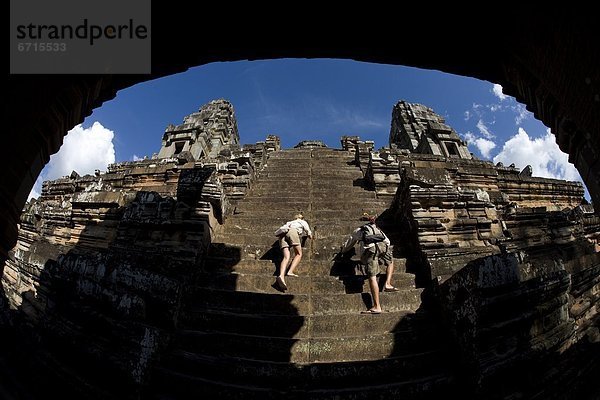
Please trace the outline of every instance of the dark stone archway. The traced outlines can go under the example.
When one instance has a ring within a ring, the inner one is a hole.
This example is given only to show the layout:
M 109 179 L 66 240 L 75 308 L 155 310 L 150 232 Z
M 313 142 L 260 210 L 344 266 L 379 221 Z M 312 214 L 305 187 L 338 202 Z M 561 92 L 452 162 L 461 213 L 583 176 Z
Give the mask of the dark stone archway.
M 353 18 L 328 15 L 315 9 L 296 11 L 291 21 L 289 14 L 278 19 L 271 19 L 263 14 L 235 24 L 221 4 L 203 5 L 202 11 L 170 5 L 161 9 L 155 4 L 153 8 L 152 75 L 9 76 L 8 112 L 9 128 L 2 163 L 2 179 L 0 185 L 0 253 L 4 258 L 16 242 L 19 215 L 34 182 L 51 155 L 58 151 L 66 132 L 122 89 L 137 83 L 186 70 L 191 67 L 217 61 L 292 57 L 303 58 L 327 57 L 428 68 L 500 83 L 506 94 L 512 95 L 553 131 L 562 150 L 567 152 L 583 178 L 595 203 L 600 202 L 600 165 L 596 162 L 600 148 L 600 55 L 590 13 L 563 10 L 542 13 L 538 10 L 523 8 L 470 13 L 452 17 L 458 10 L 406 10 L 400 14 L 379 10 L 361 11 Z

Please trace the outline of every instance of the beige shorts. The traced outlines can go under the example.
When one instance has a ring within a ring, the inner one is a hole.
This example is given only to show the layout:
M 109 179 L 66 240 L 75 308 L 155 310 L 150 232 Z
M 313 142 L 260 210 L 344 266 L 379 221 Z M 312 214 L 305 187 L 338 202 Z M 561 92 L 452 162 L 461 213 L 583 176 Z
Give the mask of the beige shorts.
M 283 248 L 287 248 L 291 246 L 300 245 L 301 243 L 297 230 L 293 228 L 291 228 L 287 233 L 287 234 L 279 239 L 280 248 L 283 249 Z
M 366 274 L 370 277 L 375 276 L 383 272 L 380 266 L 387 266 L 392 264 L 392 256 L 391 247 L 383 245 L 379 248 L 385 248 L 385 250 L 376 254 L 368 251 L 364 252 L 361 258 L 361 262 L 366 268 Z

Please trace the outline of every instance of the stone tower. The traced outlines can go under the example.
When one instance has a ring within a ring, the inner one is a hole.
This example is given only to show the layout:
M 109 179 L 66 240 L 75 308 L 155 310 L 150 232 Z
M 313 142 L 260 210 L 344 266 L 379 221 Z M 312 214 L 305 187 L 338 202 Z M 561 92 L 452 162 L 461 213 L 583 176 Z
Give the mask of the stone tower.
M 166 129 L 162 141 L 162 146 L 158 154 L 158 158 L 168 158 L 180 156 L 187 151 L 196 161 L 204 157 L 216 157 L 219 151 L 228 146 L 239 146 L 239 136 L 233 105 L 229 102 L 220 98 L 220 100 L 214 100 L 200 108 L 200 110 L 185 117 L 183 123 L 179 125 L 169 125 Z
M 430 108 L 420 104 L 399 101 L 393 108 L 389 141 L 391 146 L 396 146 L 401 149 L 407 149 L 412 153 L 430 154 L 452 158 L 471 159 L 472 157 L 466 145 L 452 128 L 445 124 L 445 120 Z

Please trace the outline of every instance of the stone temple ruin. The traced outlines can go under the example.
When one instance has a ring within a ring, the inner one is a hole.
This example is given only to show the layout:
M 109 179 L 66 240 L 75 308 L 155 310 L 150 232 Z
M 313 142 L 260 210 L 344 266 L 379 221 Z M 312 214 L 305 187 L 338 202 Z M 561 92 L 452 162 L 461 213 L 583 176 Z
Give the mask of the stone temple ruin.
M 104 174 L 72 176 L 44 183 L 41 198 L 28 203 L 21 217 L 19 239 L 6 264 L 2 284 L 10 305 L 12 378 L 33 399 L 54 393 L 79 398 L 185 399 L 189 397 L 351 399 L 381 398 L 430 399 L 459 395 L 463 398 L 508 399 L 591 399 L 596 395 L 599 358 L 600 221 L 591 206 L 582 203 L 584 190 L 580 183 L 533 177 L 530 168 L 522 170 L 475 159 L 457 134 L 428 107 L 400 101 L 393 108 L 389 147 L 374 151 L 373 143 L 356 136 L 342 136 L 340 149 L 329 148 L 319 141 L 307 140 L 290 149 L 281 149 L 279 138 L 272 135 L 253 145 L 241 145 L 232 104 L 218 99 L 185 118 L 182 125 L 166 127 L 159 153 L 150 159 L 112 164 Z M 394 281 L 401 291 L 381 294 L 385 314 L 361 315 L 371 301 L 362 271 L 355 258 L 340 263 L 332 258 L 364 212 L 378 213 L 378 223 L 392 240 L 396 269 Z M 302 211 L 316 233 L 306 244 L 298 278 L 290 278 L 284 294 L 272 287 L 279 256 L 272 233 L 296 211 Z M 288 168 L 291 162 L 303 165 L 302 169 Z
M 394 107 L 392 115 L 392 122 L 389 140 L 390 145 L 394 148 L 408 149 L 412 153 L 430 154 L 452 158 L 471 159 L 472 157 L 466 145 L 452 128 L 445 124 L 443 118 L 436 114 L 429 108 L 419 104 L 411 104 L 400 100 Z

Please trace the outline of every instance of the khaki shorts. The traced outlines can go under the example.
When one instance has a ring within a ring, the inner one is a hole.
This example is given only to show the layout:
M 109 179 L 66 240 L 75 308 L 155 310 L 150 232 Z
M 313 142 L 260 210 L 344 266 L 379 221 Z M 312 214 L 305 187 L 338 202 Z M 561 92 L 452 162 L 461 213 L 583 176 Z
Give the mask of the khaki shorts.
M 370 277 L 375 276 L 382 273 L 381 266 L 387 266 L 392 264 L 392 254 L 390 246 L 380 245 L 380 250 L 385 249 L 384 251 L 379 253 L 375 254 L 369 251 L 365 251 L 361 258 L 361 262 L 366 268 L 366 274 Z
M 293 228 L 291 228 L 287 233 L 287 234 L 279 239 L 280 248 L 283 249 L 283 248 L 287 248 L 291 246 L 300 245 L 301 243 L 297 230 Z

